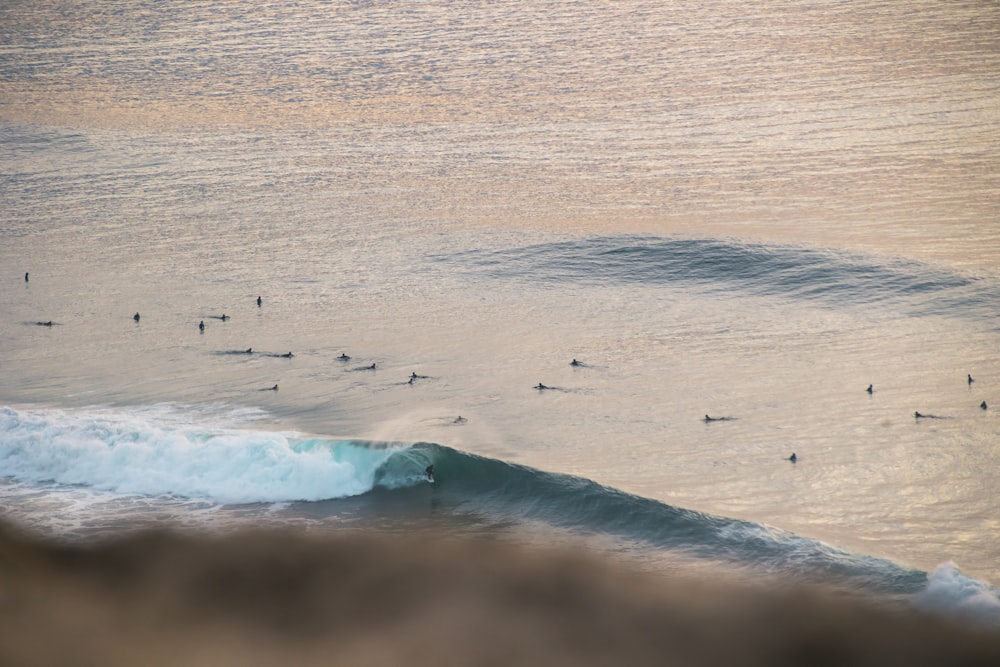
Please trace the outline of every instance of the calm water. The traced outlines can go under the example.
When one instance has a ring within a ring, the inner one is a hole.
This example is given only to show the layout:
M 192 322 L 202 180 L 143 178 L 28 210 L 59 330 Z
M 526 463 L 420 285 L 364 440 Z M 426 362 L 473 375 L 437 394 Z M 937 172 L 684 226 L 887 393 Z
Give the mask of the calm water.
M 587 479 L 660 503 L 764 525 L 923 571 L 951 559 L 970 577 L 1000 582 L 1000 354 L 1000 11 L 994 2 L 824 3 L 632 2 L 458 3 L 52 3 L 4 2 L 0 14 L 0 405 L 7 405 L 5 515 L 47 532 L 129 525 L 128 507 L 164 512 L 184 524 L 221 512 L 217 503 L 259 501 L 266 509 L 226 509 L 233 514 L 296 520 L 341 511 L 324 503 L 287 512 L 271 502 L 325 498 L 297 476 L 284 486 L 219 465 L 231 452 L 190 471 L 169 433 L 242 428 L 250 449 L 267 433 L 303 432 L 334 438 L 437 443 L 459 451 Z M 163 459 L 105 459 L 86 448 L 120 442 L 121 434 L 170 451 Z M 705 424 L 705 414 L 736 419 Z M 913 419 L 915 410 L 946 419 Z

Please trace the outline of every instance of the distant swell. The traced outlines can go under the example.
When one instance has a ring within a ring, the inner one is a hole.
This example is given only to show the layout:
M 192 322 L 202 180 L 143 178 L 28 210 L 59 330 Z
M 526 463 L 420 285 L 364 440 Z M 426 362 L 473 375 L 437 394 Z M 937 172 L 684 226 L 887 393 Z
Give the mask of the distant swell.
M 908 314 L 956 314 L 993 319 L 1000 310 L 1000 288 L 986 280 L 968 277 L 916 262 L 901 260 L 881 263 L 875 258 L 828 250 L 746 243 L 716 238 L 700 239 L 641 236 L 610 236 L 541 244 L 502 250 L 475 250 L 438 258 L 469 264 L 474 271 L 496 277 L 546 282 L 639 283 L 647 285 L 688 285 L 711 291 L 725 291 L 803 299 L 832 305 L 898 303 Z

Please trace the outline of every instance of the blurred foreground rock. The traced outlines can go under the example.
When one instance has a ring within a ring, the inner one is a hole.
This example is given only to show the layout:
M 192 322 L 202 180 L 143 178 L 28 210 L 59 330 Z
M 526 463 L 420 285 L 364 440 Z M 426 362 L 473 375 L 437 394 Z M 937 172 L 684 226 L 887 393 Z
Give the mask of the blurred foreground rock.
M 195 537 L 156 531 L 84 548 L 56 546 L 4 529 L 0 535 L 0 665 L 434 665 L 712 666 L 801 665 L 1000 665 L 1000 634 L 979 634 L 910 612 L 812 590 L 775 591 L 636 573 L 587 553 L 551 552 L 488 539 L 446 540 L 424 531 L 411 536 L 367 535 L 308 536 L 301 533 L 251 532 L 223 537 Z

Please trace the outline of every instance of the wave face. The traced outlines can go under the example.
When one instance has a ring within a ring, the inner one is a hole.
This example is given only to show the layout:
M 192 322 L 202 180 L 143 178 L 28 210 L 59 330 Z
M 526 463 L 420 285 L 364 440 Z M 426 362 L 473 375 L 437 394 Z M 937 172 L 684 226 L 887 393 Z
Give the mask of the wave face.
M 121 495 L 205 500 L 225 505 L 273 504 L 294 501 L 330 501 L 332 505 L 309 503 L 312 515 L 325 506 L 335 515 L 341 498 L 409 511 L 431 495 L 434 511 L 460 516 L 474 515 L 497 523 L 538 522 L 582 535 L 601 535 L 645 548 L 664 551 L 712 563 L 725 563 L 759 572 L 838 585 L 879 594 L 911 597 L 924 608 L 1000 623 L 1000 593 L 985 584 L 962 576 L 953 566 L 929 575 L 882 559 L 844 552 L 822 543 L 759 524 L 709 515 L 618 491 L 583 478 L 547 472 L 430 443 L 378 443 L 234 428 L 218 420 L 205 424 L 192 424 L 190 416 L 161 407 L 129 412 L 0 409 L 0 463 L 6 479 L 47 488 L 82 487 Z M 433 464 L 435 481 L 429 485 L 423 470 Z
M 543 471 L 503 461 L 485 458 L 429 443 L 418 443 L 412 448 L 423 453 L 419 460 L 435 464 L 435 494 L 456 510 L 506 519 L 535 521 L 583 534 L 612 536 L 617 539 L 698 558 L 821 581 L 834 581 L 853 587 L 890 594 L 911 594 L 925 587 L 926 573 L 901 567 L 885 560 L 850 554 L 821 543 L 755 523 L 713 516 L 623 492 L 579 477 Z
M 540 522 L 581 534 L 600 535 L 704 559 L 855 583 L 866 588 L 895 593 L 917 591 L 926 581 L 924 573 L 906 570 L 882 560 L 851 555 L 810 540 L 757 524 L 711 516 L 618 491 L 588 480 L 483 457 L 431 443 L 403 444 L 343 440 L 229 427 L 222 422 L 192 423 L 190 416 L 163 407 L 127 412 L 93 411 L 27 410 L 0 409 L 0 464 L 7 478 L 18 482 L 83 487 L 116 494 L 205 500 L 221 504 L 279 503 L 394 496 L 405 506 L 412 488 L 430 489 L 439 508 L 459 514 L 473 514 L 494 520 Z M 436 481 L 429 486 L 423 470 L 433 463 Z
M 742 243 L 723 239 L 671 238 L 635 235 L 589 238 L 497 250 L 474 250 L 437 258 L 443 261 L 458 261 L 492 277 L 551 282 L 589 282 L 605 286 L 608 282 L 690 286 L 713 292 L 732 292 L 800 299 L 829 305 L 898 303 L 910 315 L 949 314 L 994 319 L 1000 308 L 1000 289 L 985 279 L 965 276 L 913 261 L 879 262 L 874 258 L 842 252 L 801 247 Z

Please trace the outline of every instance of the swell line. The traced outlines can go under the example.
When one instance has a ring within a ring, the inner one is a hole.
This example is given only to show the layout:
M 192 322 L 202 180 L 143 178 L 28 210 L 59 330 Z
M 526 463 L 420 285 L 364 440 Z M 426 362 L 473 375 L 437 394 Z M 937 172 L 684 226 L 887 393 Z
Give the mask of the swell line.
M 546 283 L 575 282 L 594 285 L 613 283 L 695 288 L 708 293 L 738 293 L 809 301 L 820 306 L 839 307 L 851 305 L 893 305 L 910 315 L 950 315 L 995 320 L 1000 309 L 1000 287 L 985 278 L 967 276 L 918 262 L 898 259 L 880 262 L 877 258 L 826 249 L 747 243 L 715 238 L 670 238 L 631 236 L 607 236 L 546 243 L 496 250 L 477 249 L 434 258 L 466 265 L 471 273 L 491 278 Z

